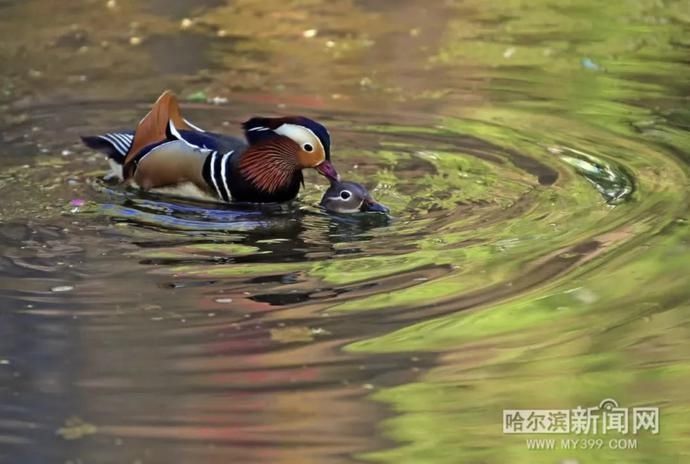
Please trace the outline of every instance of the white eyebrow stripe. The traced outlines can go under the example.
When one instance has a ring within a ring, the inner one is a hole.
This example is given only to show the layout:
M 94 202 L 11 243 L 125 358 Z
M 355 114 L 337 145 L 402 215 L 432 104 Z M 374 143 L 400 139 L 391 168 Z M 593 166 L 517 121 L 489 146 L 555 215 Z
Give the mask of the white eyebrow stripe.
M 279 134 L 288 137 L 297 143 L 301 147 L 306 143 L 311 143 L 315 140 L 325 156 L 326 154 L 325 148 L 320 138 L 310 129 L 308 127 L 296 124 L 284 123 L 273 131 Z M 313 137 L 313 140 L 309 140 L 304 135 Z

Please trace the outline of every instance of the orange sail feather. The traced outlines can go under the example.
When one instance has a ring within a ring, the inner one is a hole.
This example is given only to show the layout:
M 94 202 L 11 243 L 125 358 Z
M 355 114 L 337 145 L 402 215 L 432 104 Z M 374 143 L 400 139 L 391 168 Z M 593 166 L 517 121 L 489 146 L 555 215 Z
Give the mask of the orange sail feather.
M 151 110 L 139 123 L 135 131 L 134 138 L 124 161 L 124 175 L 125 179 L 129 178 L 133 174 L 132 163 L 138 153 L 144 148 L 152 144 L 164 141 L 167 137 L 166 132 L 169 122 L 172 122 L 176 129 L 192 129 L 182 117 L 177 99 L 175 95 L 169 90 L 165 90 L 156 101 Z

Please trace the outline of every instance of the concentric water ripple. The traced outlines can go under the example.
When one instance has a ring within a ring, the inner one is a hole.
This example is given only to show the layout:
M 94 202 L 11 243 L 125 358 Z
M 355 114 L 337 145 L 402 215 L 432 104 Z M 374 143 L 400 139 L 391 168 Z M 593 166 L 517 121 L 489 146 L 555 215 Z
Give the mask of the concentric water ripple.
M 592 324 L 598 307 L 621 298 L 599 287 L 613 285 L 619 271 L 637 279 L 629 251 L 643 243 L 650 248 L 660 233 L 676 241 L 687 206 L 687 168 L 672 154 L 554 116 L 539 116 L 543 131 L 527 123 L 531 115 L 517 112 L 501 125 L 476 120 L 420 116 L 392 126 L 383 115 L 350 114 L 320 115 L 338 141 L 337 160 L 344 177 L 366 183 L 377 198 L 392 208 L 392 218 L 330 216 L 315 207 L 323 189 L 313 175 L 300 201 L 284 206 L 238 207 L 195 203 L 133 192 L 96 180 L 102 165 L 83 150 L 58 137 L 30 172 L 17 167 L 0 185 L 4 198 L 1 306 L 14 309 L 4 315 L 2 352 L 9 359 L 0 376 L 13 400 L 2 404 L 2 442 L 21 450 L 27 443 L 61 440 L 64 433 L 94 433 L 69 449 L 86 457 L 106 447 L 112 463 L 122 458 L 151 462 L 214 460 L 230 455 L 240 462 L 324 462 L 392 447 L 382 438 L 373 439 L 374 427 L 396 410 L 409 412 L 389 421 L 392 436 L 410 420 L 424 420 L 407 404 L 411 397 L 433 402 L 423 377 L 443 375 L 471 389 L 473 365 L 511 362 L 499 353 L 511 347 L 574 343 Z M 29 212 L 11 206 L 34 189 L 48 201 L 25 226 L 20 220 Z M 214 129 L 215 117 L 236 119 L 227 108 L 194 108 L 194 120 Z M 548 337 L 549 326 L 566 318 L 573 325 Z M 47 415 L 36 415 L 35 402 L 50 404 Z M 85 207 L 68 206 L 74 196 L 88 199 Z M 57 446 L 45 448 L 44 457 L 63 455 Z M 73 415 L 94 428 L 74 425 Z M 487 401 L 468 393 L 475 405 Z M 56 408 L 55 398 L 72 398 Z M 87 120 L 97 106 L 78 116 Z M 448 379 L 438 389 L 451 388 Z M 25 175 L 22 186 L 13 180 Z

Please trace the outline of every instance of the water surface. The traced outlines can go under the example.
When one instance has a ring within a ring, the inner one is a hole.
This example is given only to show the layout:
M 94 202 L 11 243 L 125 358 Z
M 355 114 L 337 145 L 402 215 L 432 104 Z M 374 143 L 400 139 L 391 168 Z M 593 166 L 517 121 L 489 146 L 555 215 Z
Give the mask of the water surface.
M 0 461 L 10 463 L 229 463 L 684 462 L 690 453 L 690 395 L 689 174 L 690 4 L 686 1 L 564 2 L 550 1 L 290 1 L 58 2 L 26 0 L 0 2 L 0 157 Z M 104 160 L 79 145 L 78 135 L 131 126 L 165 87 L 180 94 L 185 115 L 201 127 L 238 135 L 240 122 L 253 115 L 303 114 L 325 123 L 334 138 L 334 159 L 345 178 L 364 183 L 393 213 L 393 218 L 328 216 L 317 208 L 324 180 L 311 172 L 299 200 L 284 206 L 232 207 L 183 201 L 131 191 L 103 181 Z M 502 409 L 564 409 L 597 405 L 608 397 L 625 406 L 659 406 L 661 432 L 638 434 L 635 450 L 527 450 L 525 436 L 502 434 Z

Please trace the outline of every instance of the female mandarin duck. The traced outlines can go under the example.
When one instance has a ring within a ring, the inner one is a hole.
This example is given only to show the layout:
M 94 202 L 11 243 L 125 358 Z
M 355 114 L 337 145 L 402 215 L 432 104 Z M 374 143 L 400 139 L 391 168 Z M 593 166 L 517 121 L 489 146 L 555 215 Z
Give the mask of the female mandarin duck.
M 268 202 L 282 202 L 295 199 L 303 182 L 302 169 L 313 168 L 332 181 L 339 181 L 339 175 L 330 161 L 330 136 L 325 127 L 315 121 L 299 116 L 275 118 L 251 118 L 242 125 L 247 142 L 233 137 L 203 131 L 182 117 L 176 97 L 167 90 L 158 99 L 151 110 L 141 121 L 134 132 L 116 132 L 81 138 L 86 145 L 107 154 L 122 180 L 135 184 L 145 190 L 158 190 L 219 201 Z
M 345 181 L 341 182 L 332 181 L 329 189 L 323 194 L 320 205 L 328 211 L 336 213 L 347 214 L 361 212 L 369 212 L 388 213 L 391 211 L 387 207 L 375 200 L 364 186 L 358 183 Z

